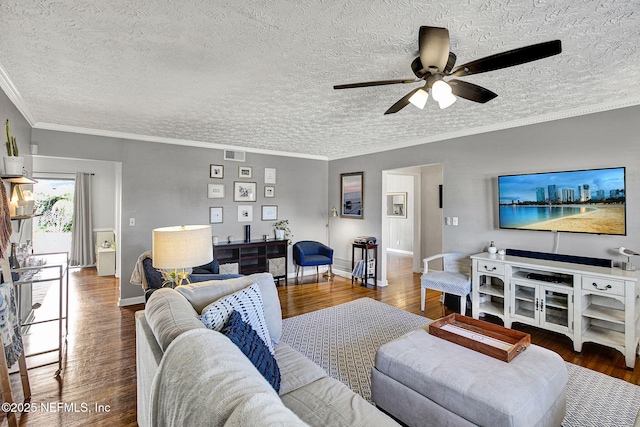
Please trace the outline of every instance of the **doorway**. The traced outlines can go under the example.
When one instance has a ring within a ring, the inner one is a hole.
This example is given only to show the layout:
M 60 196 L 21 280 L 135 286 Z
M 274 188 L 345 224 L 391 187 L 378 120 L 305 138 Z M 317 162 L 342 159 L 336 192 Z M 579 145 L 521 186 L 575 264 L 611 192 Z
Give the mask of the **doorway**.
M 382 188 L 382 238 L 380 244 L 381 252 L 380 256 L 381 264 L 380 272 L 382 283 L 387 284 L 387 279 L 396 276 L 398 272 L 393 272 L 387 270 L 398 268 L 407 270 L 409 265 L 413 273 L 420 273 L 422 269 L 422 259 L 428 256 L 442 252 L 442 242 L 443 226 L 441 190 L 443 181 L 443 164 L 438 164 L 427 165 L 383 171 Z M 394 216 L 394 208 L 389 206 L 389 202 L 399 201 L 403 198 L 394 199 L 394 195 L 406 193 L 406 218 Z M 405 262 L 398 263 L 398 257 L 405 257 Z
M 75 182 L 74 176 L 68 178 L 37 178 L 37 182 L 34 186 L 33 194 L 37 215 L 34 219 L 32 234 L 34 253 L 71 252 L 71 235 L 73 223 Z

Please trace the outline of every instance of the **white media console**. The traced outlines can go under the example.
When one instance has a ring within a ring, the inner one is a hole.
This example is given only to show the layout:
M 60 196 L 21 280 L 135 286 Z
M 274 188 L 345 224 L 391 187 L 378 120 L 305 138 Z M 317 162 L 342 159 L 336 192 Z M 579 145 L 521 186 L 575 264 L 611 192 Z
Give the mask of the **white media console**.
M 573 341 L 575 352 L 581 352 L 583 343 L 594 342 L 616 349 L 624 354 L 627 368 L 634 369 L 640 333 L 638 318 L 640 314 L 640 288 L 637 271 L 627 271 L 617 268 L 602 267 L 506 255 L 483 253 L 471 256 L 473 262 L 472 283 L 472 316 L 477 319 L 484 313 L 496 316 L 503 320 L 504 326 L 510 328 L 512 323 L 518 322 L 565 334 Z

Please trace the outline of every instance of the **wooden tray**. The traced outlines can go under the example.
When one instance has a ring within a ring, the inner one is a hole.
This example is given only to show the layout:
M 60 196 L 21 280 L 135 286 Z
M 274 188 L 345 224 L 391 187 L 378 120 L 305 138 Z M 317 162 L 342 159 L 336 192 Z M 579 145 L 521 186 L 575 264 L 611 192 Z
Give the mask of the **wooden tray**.
M 452 342 L 506 362 L 510 361 L 529 346 L 531 342 L 529 334 L 502 327 L 498 325 L 464 316 L 455 313 L 432 322 L 429 326 L 429 333 L 438 337 Z

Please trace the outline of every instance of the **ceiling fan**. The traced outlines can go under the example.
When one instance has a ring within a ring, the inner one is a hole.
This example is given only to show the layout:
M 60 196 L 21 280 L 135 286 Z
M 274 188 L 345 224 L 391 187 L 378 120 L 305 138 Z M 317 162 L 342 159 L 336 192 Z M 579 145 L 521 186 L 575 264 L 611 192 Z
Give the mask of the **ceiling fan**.
M 344 89 L 395 84 L 406 84 L 424 81 L 424 86 L 411 91 L 388 109 L 384 114 L 391 114 L 399 111 L 410 103 L 421 109 L 426 105 L 430 90 L 433 98 L 437 101 L 442 109 L 446 108 L 456 101 L 456 96 L 480 103 L 485 103 L 496 97 L 496 93 L 477 85 L 456 79 L 444 80 L 445 77 L 461 77 L 500 69 L 522 64 L 555 55 L 561 53 L 561 41 L 557 40 L 531 45 L 511 50 L 486 57 L 455 67 L 456 55 L 450 51 L 450 42 L 448 30 L 444 28 L 425 26 L 421 26 L 419 32 L 419 56 L 414 59 L 411 66 L 416 78 L 374 81 L 335 85 L 333 89 Z

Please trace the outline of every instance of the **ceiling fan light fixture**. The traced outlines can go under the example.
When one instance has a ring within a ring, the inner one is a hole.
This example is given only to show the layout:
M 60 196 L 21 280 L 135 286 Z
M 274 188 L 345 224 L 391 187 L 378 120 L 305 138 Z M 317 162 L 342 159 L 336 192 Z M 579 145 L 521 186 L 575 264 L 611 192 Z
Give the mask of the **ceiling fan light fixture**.
M 434 100 L 439 101 L 443 99 L 452 93 L 451 87 L 447 83 L 442 80 L 438 80 L 433 83 L 431 90 L 432 96 Z
M 438 101 L 440 108 L 440 109 L 444 109 L 452 105 L 457 99 L 453 94 L 449 94 L 449 95 L 444 96 L 439 100 Z
M 418 89 L 409 99 L 409 102 L 415 106 L 420 109 L 424 109 L 424 105 L 425 106 L 428 99 L 428 92 L 421 88 L 422 89 Z

